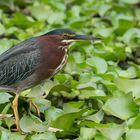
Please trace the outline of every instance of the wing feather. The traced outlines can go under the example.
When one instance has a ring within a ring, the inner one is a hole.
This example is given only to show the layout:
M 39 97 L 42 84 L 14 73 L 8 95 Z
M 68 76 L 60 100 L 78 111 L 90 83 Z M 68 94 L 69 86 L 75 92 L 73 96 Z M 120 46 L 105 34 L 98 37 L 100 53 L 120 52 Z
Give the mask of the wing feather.
M 39 62 L 40 54 L 39 45 L 35 39 L 35 38 L 33 39 L 24 41 L 21 43 L 15 46 L 7 51 L 1 55 L 0 56 L 0 86 L 9 86 L 15 84 L 20 81 L 24 80 L 25 79 L 29 76 L 33 74 L 37 67 Z
M 7 59 L 8 59 L 13 56 L 17 55 L 21 53 L 25 53 L 30 51 L 39 47 L 39 44 L 36 38 L 32 38 L 28 39 L 17 44 L 0 55 L 0 63 L 6 60 Z

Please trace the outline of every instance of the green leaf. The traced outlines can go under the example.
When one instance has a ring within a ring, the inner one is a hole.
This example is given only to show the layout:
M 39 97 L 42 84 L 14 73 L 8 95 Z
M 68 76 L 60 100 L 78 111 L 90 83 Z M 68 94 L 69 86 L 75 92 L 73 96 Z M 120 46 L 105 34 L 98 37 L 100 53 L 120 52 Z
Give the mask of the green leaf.
M 133 122 L 129 127 L 129 128 L 134 129 L 140 129 L 140 112 L 136 117 Z
M 10 130 L 10 128 L 13 124 L 14 126 L 15 120 L 14 122 L 14 118 L 10 117 L 8 118 L 6 118 L 4 119 L 6 124 Z
M 90 82 L 79 84 L 77 87 L 77 89 L 82 90 L 80 89 L 84 89 L 87 90 L 85 89 L 89 90 L 88 89 L 92 90 L 97 88 L 95 87 L 97 87 L 95 82 L 94 81 L 90 81 Z
M 91 57 L 93 58 L 88 58 L 86 61 L 86 63 L 90 66 L 94 67 L 97 71 L 97 73 L 105 73 L 106 72 L 108 67 L 106 62 L 103 58 L 97 57 Z
M 123 120 L 125 120 L 129 119 L 129 118 L 134 116 L 138 113 L 138 109 L 134 101 L 133 100 L 132 94 L 128 94 L 121 96 L 117 97 L 113 97 L 107 100 L 108 101 L 104 104 L 103 109 L 103 110 L 109 114 L 117 117 Z
M 55 121 L 56 121 L 56 120 L 59 116 L 63 115 L 63 111 L 60 109 L 56 108 L 52 106 L 51 107 L 47 109 L 44 113 L 46 121 L 50 122 Z
M 26 135 L 22 135 L 18 133 L 13 133 L 9 131 L 10 132 L 6 131 L 0 131 L 0 139 L 3 140 L 20 140 L 18 139 L 23 140 L 25 140 Z
M 44 139 L 53 140 L 57 140 L 54 133 L 50 132 L 45 132 L 41 134 L 36 134 L 31 137 L 31 140 L 46 140 Z
M 84 61 L 84 55 L 82 53 L 78 52 L 73 52 L 72 55 L 74 57 L 75 63 L 83 63 Z
M 72 90 L 70 88 L 64 85 L 57 85 L 53 87 L 50 91 L 51 93 L 56 92 L 65 91 L 70 92 Z
M 80 135 L 78 139 L 79 140 L 89 140 L 93 139 L 96 133 L 96 129 L 92 128 L 88 128 L 82 127 L 80 129 Z
M 9 139 L 12 140 L 20 140 L 18 139 L 22 140 L 25 140 L 26 135 L 22 135 L 18 133 L 12 133 L 9 135 Z
M 98 30 L 98 34 L 102 36 L 103 37 L 108 37 L 112 34 L 113 30 L 112 28 L 106 28 L 104 29 L 102 28 Z
M 0 35 L 1 35 L 5 33 L 5 28 L 0 22 Z
M 13 97 L 11 95 L 7 93 L 1 92 L 0 95 L 0 104 L 1 104 L 11 101 L 9 99 Z
M 118 26 L 117 24 L 118 28 L 116 30 L 117 35 L 122 35 L 129 29 L 134 27 L 135 23 L 133 18 L 135 18 L 131 16 L 127 16 L 123 14 L 119 15 L 117 15 L 117 22 Z
M 128 0 L 123 0 L 120 2 L 123 2 L 129 4 L 135 4 L 139 2 L 139 0 L 132 0 L 134 1 Z
M 0 54 L 1 54 L 11 47 L 12 47 L 13 43 L 13 41 L 11 40 L 5 39 L 1 39 L 0 42 Z
M 65 131 L 73 131 L 77 130 L 77 127 L 74 127 L 74 126 L 76 119 L 79 119 L 82 115 L 82 114 L 88 110 L 84 109 L 82 110 L 81 110 L 77 112 L 69 113 L 65 113 L 67 114 L 62 115 L 56 119 L 53 123 L 53 127 L 63 129 Z
M 108 138 L 107 138 L 102 135 L 96 135 L 95 138 L 95 140 L 108 140 Z
M 51 102 L 48 100 L 41 97 L 39 98 L 40 97 L 36 98 L 30 99 L 38 108 L 40 112 L 44 113 L 44 111 L 48 109 L 51 105 Z M 36 110 L 35 109 L 35 111 L 36 111 Z
M 56 81 L 57 80 L 60 84 L 65 84 L 63 83 L 70 81 L 68 80 L 72 80 L 72 76 L 71 76 L 67 74 L 64 74 L 60 73 L 58 74 L 54 77 Z
M 134 97 L 139 98 L 140 98 L 140 91 L 139 93 L 140 89 L 140 85 L 139 87 L 140 83 L 140 79 L 126 79 L 116 78 L 114 82 L 115 82 L 116 86 L 121 90 L 125 92 L 125 93 L 132 92 Z
M 136 38 L 140 38 L 140 29 L 136 28 L 132 28 L 128 30 L 127 31 L 123 36 L 124 43 L 125 42 L 129 44 L 132 40 L 132 39 Z M 130 47 L 131 47 L 131 46 L 130 45 Z
M 42 86 L 36 86 L 33 88 L 28 92 L 27 93 L 26 97 L 34 98 L 37 97 L 35 98 L 40 97 L 41 97 L 42 94 L 43 96 L 44 90 Z
M 4 131 L 2 131 L 0 132 L 1 136 L 0 138 L 3 139 L 8 139 L 9 135 L 10 134 Z
M 48 13 L 50 11 L 50 7 L 41 3 L 40 4 L 39 6 L 38 4 L 31 7 L 31 12 L 32 16 L 39 20 L 47 19 L 48 15 L 45 13 Z M 37 9 L 39 10 L 36 10 Z
M 45 94 L 48 95 L 52 88 L 56 86 L 56 83 L 50 80 L 47 80 L 43 86 L 44 91 L 45 89 Z
M 126 140 L 139 140 L 140 136 L 140 129 L 131 129 L 127 131 L 126 136 Z
M 130 67 L 126 70 L 124 70 L 116 69 L 116 70 L 120 77 L 125 78 L 136 78 L 137 76 L 137 71 L 135 67 Z
M 101 98 L 104 97 L 106 98 L 106 96 L 103 90 L 97 90 L 99 89 L 95 90 L 81 90 L 79 97 L 81 99 L 89 99 L 101 97 Z
M 45 126 L 40 119 L 30 114 L 30 117 L 29 115 L 27 116 L 24 115 L 21 119 L 20 122 L 20 127 L 22 131 L 27 133 L 28 132 L 43 132 L 47 131 L 48 128 L 46 124 Z
M 96 123 L 100 123 L 102 120 L 104 116 L 104 112 L 101 110 L 96 113 L 92 115 L 90 115 L 84 118 L 87 120 L 90 120 L 96 122 Z
M 116 140 L 120 139 L 123 134 L 124 134 L 125 130 L 123 125 L 111 125 L 113 126 L 105 127 L 97 127 L 97 131 L 98 129 L 103 135 L 104 136 L 109 140 Z
M 106 138 L 108 139 L 106 140 L 117 140 L 123 135 L 125 131 L 124 126 L 126 125 L 122 124 L 122 125 L 113 124 L 109 123 L 111 124 L 101 124 L 90 121 L 84 121 L 80 124 L 83 125 L 85 125 L 91 128 L 95 128 L 99 131 L 100 131 L 102 135 Z
M 19 12 L 17 12 L 16 14 L 15 12 L 13 19 L 10 20 L 9 25 L 10 26 L 15 25 L 19 27 L 24 29 L 28 28 L 32 26 L 34 22 L 33 19 L 26 16 Z
M 76 102 L 72 102 L 66 103 L 63 105 L 63 109 L 65 113 L 70 113 L 80 111 L 80 109 L 84 104 L 84 102 L 83 101 L 80 101 Z

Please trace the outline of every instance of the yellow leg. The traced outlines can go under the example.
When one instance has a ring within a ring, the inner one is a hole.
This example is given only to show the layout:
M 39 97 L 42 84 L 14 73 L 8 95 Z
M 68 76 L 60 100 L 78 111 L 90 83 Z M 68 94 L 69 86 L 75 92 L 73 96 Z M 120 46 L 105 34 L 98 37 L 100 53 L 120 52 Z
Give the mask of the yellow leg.
M 19 95 L 17 93 L 12 103 L 12 107 L 14 112 L 15 118 L 15 122 L 17 129 L 17 131 L 20 131 L 19 120 L 18 107 L 18 99 Z

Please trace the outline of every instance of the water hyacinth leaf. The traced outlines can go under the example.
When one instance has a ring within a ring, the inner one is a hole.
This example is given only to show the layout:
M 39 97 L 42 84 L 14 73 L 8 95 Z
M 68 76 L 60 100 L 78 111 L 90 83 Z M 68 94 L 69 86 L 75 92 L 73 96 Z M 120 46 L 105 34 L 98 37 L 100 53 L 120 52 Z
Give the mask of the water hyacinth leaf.
M 16 133 L 10 133 L 8 139 L 10 138 L 12 140 L 20 140 L 18 139 L 22 140 L 25 140 L 26 139 L 26 135 L 24 135 Z
M 109 139 L 100 134 L 99 134 L 95 136 L 95 140 L 107 140 Z
M 6 115 L 7 118 L 11 117 L 9 116 L 14 116 L 12 114 L 8 114 L 8 112 L 11 107 L 11 103 L 9 103 L 11 102 L 7 103 L 5 107 L 1 107 L 0 110 L 2 108 L 1 116 L 5 115 L 4 116 Z
M 105 73 L 107 71 L 108 67 L 106 62 L 103 58 L 97 57 L 91 57 L 93 58 L 88 58 L 86 61 L 86 63 L 90 66 L 94 67 L 96 69 L 97 73 Z
M 130 79 L 116 78 L 114 81 L 117 87 L 121 90 L 127 93 L 130 92 L 132 92 L 133 96 L 137 98 L 140 98 L 140 85 L 139 87 L 140 83 L 140 79 Z
M 80 111 L 80 109 L 84 104 L 84 102 L 83 101 L 80 101 L 76 102 L 72 102 L 66 103 L 63 105 L 63 109 L 65 113 L 70 113 Z
M 76 63 L 83 63 L 84 61 L 84 55 L 79 52 L 73 52 L 72 55 L 73 56 Z
M 92 121 L 83 121 L 82 120 L 81 125 L 85 125 L 89 127 L 90 128 L 94 128 L 99 131 L 100 131 L 102 135 L 106 138 L 108 139 L 106 140 L 118 140 L 123 135 L 125 131 L 124 129 L 125 125 L 124 124 L 120 125 L 118 125 L 114 123 L 102 124 L 96 123 Z
M 121 78 L 136 78 L 137 76 L 137 72 L 136 68 L 132 67 L 130 67 L 126 70 L 116 69 L 116 71 L 119 75 Z
M 1 35 L 5 33 L 5 28 L 0 22 L 0 35 Z
M 140 136 L 140 129 L 131 129 L 127 131 L 126 136 L 126 140 L 139 140 Z
M 30 18 L 21 13 L 17 12 L 18 13 L 15 13 L 13 18 L 10 20 L 9 25 L 10 26 L 15 25 L 23 29 L 25 29 L 32 26 L 34 22 L 34 21 L 30 16 Z M 20 19 L 20 23 L 19 21 Z
M 47 16 L 49 16 L 45 13 L 48 13 L 50 9 L 50 7 L 46 5 L 42 4 L 38 5 L 35 5 L 31 7 L 31 12 L 32 16 L 39 20 L 43 20 L 47 19 Z M 39 11 L 36 10 L 37 8 L 38 10 Z
M 63 129 L 65 131 L 76 131 L 77 129 L 78 128 L 73 126 L 75 122 L 75 120 L 80 118 L 81 117 L 83 113 L 87 111 L 87 109 L 82 109 L 84 110 L 81 110 L 77 112 L 69 113 L 65 113 L 67 114 L 62 115 L 56 119 L 57 120 L 53 122 L 53 127 Z
M 124 134 L 125 130 L 124 129 L 124 125 L 119 125 L 113 124 L 108 127 L 96 127 L 98 131 L 99 130 L 103 135 L 104 136 L 109 140 L 116 140 L 120 139 L 123 134 Z
M 7 50 L 8 50 L 11 46 L 12 48 L 13 42 L 12 40 L 5 39 L 1 39 L 0 42 L 0 54 L 1 54 Z
M 6 124 L 10 130 L 10 128 L 13 124 L 14 126 L 15 121 L 14 123 L 14 118 L 10 117 L 8 118 L 6 118 L 4 119 Z
M 119 26 L 117 30 L 116 31 L 118 35 L 123 35 L 128 29 L 133 28 L 134 24 L 134 22 L 133 17 L 129 16 L 131 17 L 127 16 L 122 15 L 118 16 L 118 26 Z
M 40 96 L 44 94 L 44 90 L 42 86 L 37 86 L 33 88 L 27 93 L 27 95 L 25 96 L 33 98 L 38 97 L 42 97 Z
M 136 28 L 132 28 L 130 29 L 123 35 L 123 39 L 126 43 L 130 43 L 132 39 L 138 37 L 136 38 L 140 38 L 140 29 Z
M 7 93 L 1 92 L 0 95 L 0 104 L 1 104 L 11 101 L 9 99 L 13 97 L 11 95 Z
M 1 135 L 0 136 L 1 140 L 9 140 L 7 139 L 14 140 L 20 140 L 18 139 L 22 140 L 25 140 L 26 135 L 22 135 L 17 133 L 13 133 L 5 131 L 1 131 L 0 133 Z
M 84 90 L 89 89 L 96 89 L 96 83 L 93 81 L 91 81 L 86 83 L 80 84 L 77 86 L 77 89 L 81 90 L 82 89 L 86 89 Z
M 46 140 L 44 139 L 53 140 L 57 140 L 54 133 L 50 132 L 45 132 L 41 134 L 36 134 L 31 137 L 31 140 Z
M 67 74 L 58 74 L 54 77 L 55 79 L 55 80 L 59 82 L 61 84 L 62 84 L 69 81 L 70 80 L 72 80 L 72 76 L 71 76 Z
M 79 82 L 81 83 L 85 83 L 90 81 L 88 80 L 91 80 L 93 76 L 93 73 L 89 72 L 87 73 L 81 73 L 80 75 Z
M 104 112 L 101 110 L 96 113 L 92 115 L 90 115 L 84 118 L 87 120 L 90 120 L 96 122 L 96 123 L 100 123 L 102 120 L 104 116 Z
M 133 99 L 132 94 L 125 94 L 127 95 L 123 95 L 118 97 L 113 97 L 107 100 L 108 101 L 104 104 L 103 109 L 103 110 L 109 114 L 117 117 L 123 120 L 126 120 L 133 116 L 135 116 L 138 112 L 138 108 L 135 103 Z
M 85 23 L 84 21 L 87 19 L 82 20 L 84 19 L 78 19 L 80 20 L 75 20 L 72 22 L 71 22 L 69 26 L 72 28 L 76 28 L 74 29 L 79 28 L 83 28 Z
M 56 86 L 56 83 L 50 80 L 48 80 L 44 83 L 43 88 L 44 90 L 46 95 L 48 95 L 51 89 L 55 86 Z
M 134 1 L 128 0 L 122 0 L 122 2 L 129 4 L 135 4 L 139 2 L 139 0 L 132 0 Z
M 9 135 L 10 134 L 4 131 L 1 131 L 1 139 L 8 139 Z
M 31 9 L 32 14 L 35 18 L 39 20 L 43 20 L 49 23 L 50 24 L 58 24 L 63 23 L 63 21 L 65 18 L 65 14 L 63 12 L 59 11 L 59 12 L 52 10 L 50 6 L 49 6 L 47 2 L 47 5 L 43 4 L 33 6 Z M 56 18 L 59 17 L 59 18 L 57 21 Z M 38 11 L 35 10 L 38 9 Z
M 36 98 L 32 98 L 31 101 L 33 103 L 37 106 L 40 112 L 44 113 L 44 111 L 48 109 L 51 105 L 51 102 L 48 100 L 41 97 L 39 98 L 40 97 Z M 32 108 L 34 109 L 34 112 L 36 112 L 36 108 L 33 108 L 33 107 L 35 106 L 30 106 L 32 107 L 31 110 Z
M 97 90 L 99 89 L 95 90 L 93 90 L 89 89 L 91 90 L 87 90 L 83 89 L 85 90 L 81 90 L 79 97 L 81 99 L 89 99 L 101 97 L 101 98 L 104 97 L 102 98 L 107 98 L 103 90 Z
M 70 87 L 63 85 L 57 85 L 53 87 L 50 91 L 50 93 L 56 92 L 65 91 L 70 92 L 71 91 Z
M 47 131 L 48 128 L 46 124 L 45 126 L 40 119 L 32 115 L 30 117 L 29 115 L 27 116 L 24 115 L 21 119 L 20 122 L 20 127 L 22 131 L 27 133 L 28 132 L 43 132 Z
M 110 5 L 104 4 L 100 7 L 99 12 L 101 16 L 102 14 L 102 16 L 112 7 Z
M 112 34 L 113 30 L 112 28 L 108 28 L 102 29 L 102 28 L 98 30 L 99 35 L 101 35 L 101 36 L 106 38 L 110 36 Z
M 129 128 L 134 129 L 140 129 L 140 112 L 134 119 L 132 124 L 130 124 Z
M 96 134 L 96 129 L 92 128 L 81 127 L 80 130 L 80 135 L 78 139 L 79 140 L 88 140 L 93 139 Z
M 54 12 L 50 14 L 52 16 L 49 16 L 47 21 L 51 24 L 63 24 L 63 22 L 65 18 L 65 14 L 62 12 L 57 13 L 59 12 Z M 55 19 L 59 16 L 58 20 Z
M 52 106 L 51 107 L 47 109 L 44 113 L 46 121 L 47 121 L 51 123 L 51 122 L 56 120 L 59 116 L 63 115 L 63 111 L 60 109 L 56 108 Z
M 52 9 L 56 9 L 60 11 L 64 11 L 66 8 L 64 3 L 61 3 L 61 1 L 57 1 L 54 3 L 53 1 L 47 0 L 42 0 L 44 4 L 45 4 L 49 5 Z
M 64 69 L 65 73 L 72 74 L 70 75 L 75 74 L 80 74 L 81 72 L 80 73 L 81 70 L 75 62 L 74 63 L 73 57 L 69 57 L 67 64 Z

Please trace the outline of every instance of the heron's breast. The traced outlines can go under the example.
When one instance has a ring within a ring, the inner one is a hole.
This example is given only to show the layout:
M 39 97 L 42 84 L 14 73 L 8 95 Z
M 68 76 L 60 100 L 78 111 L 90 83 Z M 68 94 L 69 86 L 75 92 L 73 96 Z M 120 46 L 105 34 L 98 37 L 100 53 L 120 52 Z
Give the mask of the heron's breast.
M 42 50 L 41 56 L 40 63 L 38 67 L 37 72 L 39 79 L 42 80 L 46 79 L 52 76 L 62 69 L 66 63 L 67 57 L 67 48 L 62 47 L 64 46 L 61 47 L 60 45 L 60 48 L 56 47 L 58 48 L 53 48 L 49 47 L 46 49 Z

